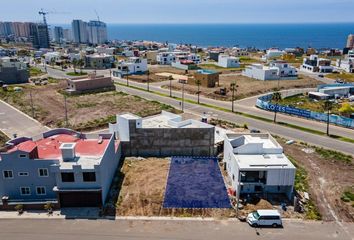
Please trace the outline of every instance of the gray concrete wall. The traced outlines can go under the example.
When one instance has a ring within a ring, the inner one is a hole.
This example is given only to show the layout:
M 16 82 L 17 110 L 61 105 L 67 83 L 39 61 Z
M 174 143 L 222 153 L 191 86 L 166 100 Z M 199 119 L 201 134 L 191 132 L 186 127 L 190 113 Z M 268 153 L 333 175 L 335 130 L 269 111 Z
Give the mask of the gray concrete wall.
M 136 128 L 135 121 L 129 121 L 130 135 L 130 142 L 122 142 L 122 148 L 124 156 L 160 157 L 177 156 L 215 156 L 214 141 L 215 128 Z
M 27 83 L 28 81 L 29 75 L 29 71 L 24 69 L 19 70 L 15 67 L 11 67 L 7 68 L 0 67 L 0 81 L 2 81 L 6 84 L 10 84 Z

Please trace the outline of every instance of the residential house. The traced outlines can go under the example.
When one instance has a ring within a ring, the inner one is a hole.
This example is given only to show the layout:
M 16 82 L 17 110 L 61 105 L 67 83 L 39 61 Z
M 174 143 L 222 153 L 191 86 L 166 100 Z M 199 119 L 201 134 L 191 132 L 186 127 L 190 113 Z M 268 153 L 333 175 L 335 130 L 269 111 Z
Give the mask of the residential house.
M 29 72 L 27 64 L 27 62 L 22 62 L 17 59 L 18 58 L 8 57 L 4 57 L 0 58 L 0 81 L 6 84 L 12 84 L 27 83 L 29 78 Z
M 215 87 L 216 83 L 219 85 L 219 74 L 217 71 L 202 69 L 201 70 L 197 70 L 194 74 L 193 77 L 188 77 L 188 79 L 187 83 L 192 85 L 196 85 L 197 83 L 198 80 L 200 84 L 200 86 L 205 87 L 211 88 Z
M 250 194 L 257 194 L 261 197 L 267 197 L 268 194 L 284 194 L 290 199 L 293 193 L 296 168 L 285 155 L 281 146 L 270 134 L 226 134 L 224 145 L 224 159 L 223 159 L 227 173 L 231 180 L 232 186 L 238 196 Z
M 138 57 L 130 57 L 127 61 L 123 61 L 118 63 L 117 70 L 114 70 L 113 72 L 113 76 L 118 77 L 122 77 L 126 75 L 139 74 L 143 74 L 147 72 L 148 70 L 147 59 L 142 58 Z
M 93 54 L 89 55 L 86 55 L 85 58 L 85 66 L 86 68 L 97 69 L 105 69 L 112 68 L 114 62 L 114 58 L 112 55 L 104 54 Z
M 287 62 L 281 61 L 273 61 L 275 62 L 271 62 L 269 66 L 265 66 L 261 64 L 252 64 L 248 66 L 247 65 L 245 69 L 242 73 L 242 75 L 247 77 L 265 81 L 268 80 L 292 80 L 297 79 L 298 74 L 296 69 L 288 64 Z
M 0 169 L 1 173 L 0 184 L 0 193 L 3 201 L 0 208 L 5 209 L 12 209 L 17 204 L 21 204 L 40 207 L 42 208 L 44 203 L 49 201 L 57 204 L 61 207 L 91 207 L 102 206 L 106 200 L 110 186 L 120 159 L 121 153 L 119 142 L 116 142 L 112 134 L 85 134 L 67 129 L 54 129 L 32 138 L 24 137 L 11 140 L 7 143 L 7 149 L 0 153 Z
M 318 55 L 311 55 L 310 58 L 304 58 L 303 63 L 300 69 L 303 71 L 311 72 L 330 73 L 333 71 L 333 67 L 331 65 L 331 60 L 329 59 L 319 58 Z
M 271 48 L 267 50 L 266 49 L 266 54 L 262 56 L 262 60 L 264 61 L 273 60 L 277 58 L 280 58 L 285 52 L 277 48 Z
M 238 58 L 223 54 L 220 54 L 218 57 L 218 63 L 217 65 L 224 68 L 238 68 L 240 67 L 240 63 L 239 58 Z
M 113 81 L 111 77 L 98 76 L 94 73 L 93 73 L 86 76 L 69 79 L 67 79 L 67 86 L 66 91 L 70 94 L 78 94 L 87 92 L 98 91 L 115 90 L 115 86 Z

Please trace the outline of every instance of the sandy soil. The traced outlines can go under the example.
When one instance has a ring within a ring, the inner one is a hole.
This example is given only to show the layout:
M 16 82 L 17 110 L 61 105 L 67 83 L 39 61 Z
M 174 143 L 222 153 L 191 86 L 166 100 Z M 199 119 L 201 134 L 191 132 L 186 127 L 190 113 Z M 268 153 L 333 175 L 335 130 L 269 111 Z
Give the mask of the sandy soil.
M 118 198 L 116 211 L 117 215 L 128 216 L 178 216 L 186 217 L 197 216 L 221 218 L 230 217 L 234 216 L 234 211 L 225 209 L 166 209 L 162 208 L 170 163 L 170 159 L 148 158 L 149 159 L 139 158 L 126 158 L 121 171 L 124 177 L 121 189 Z
M 114 115 L 123 112 L 130 112 L 143 117 L 160 113 L 162 109 L 173 111 L 173 108 L 156 102 L 152 102 L 141 98 L 114 91 L 99 93 L 89 94 L 67 97 L 67 107 L 69 123 L 72 128 L 79 130 L 88 130 L 93 128 L 106 127 L 108 122 L 115 121 Z M 14 95 L 6 100 L 6 101 L 30 115 L 31 115 L 30 98 L 30 91 L 32 91 L 33 104 L 36 110 L 35 115 L 36 119 L 48 126 L 55 127 L 64 126 L 65 119 L 64 96 L 57 91 L 65 88 L 66 82 L 61 80 L 59 83 L 51 84 L 45 86 L 23 85 L 24 88 L 22 93 L 13 93 Z
M 298 144 L 288 145 L 283 144 L 284 149 L 286 154 L 294 157 L 300 164 L 304 166 L 308 173 L 309 179 L 310 195 L 315 201 L 323 220 L 328 221 L 341 221 L 354 222 L 354 208 L 348 204 L 344 203 L 340 198 L 344 190 L 354 184 L 354 162 L 348 163 L 334 159 L 326 159 L 315 152 L 313 153 L 306 153 L 301 149 L 306 149 L 306 147 Z
M 168 80 L 168 77 L 160 76 L 155 74 L 162 73 L 167 73 L 176 74 L 185 75 L 185 71 L 183 70 L 177 69 L 170 66 L 164 66 L 154 65 L 149 68 L 150 76 L 149 74 L 150 82 L 159 82 Z M 145 74 L 143 75 L 134 75 L 127 77 L 131 80 L 138 82 L 146 82 L 147 80 L 147 75 Z M 189 71 L 190 73 L 193 71 Z
M 214 99 L 229 101 L 231 101 L 232 97 L 232 92 L 230 89 L 230 84 L 235 81 L 238 86 L 235 95 L 235 99 L 240 99 L 251 96 L 262 94 L 271 91 L 275 90 L 278 86 L 278 81 L 261 81 L 253 79 L 239 75 L 220 75 L 220 87 L 216 86 L 215 88 L 210 88 L 200 87 L 201 95 Z M 315 87 L 322 82 L 316 80 L 305 76 L 301 76 L 300 80 L 280 80 L 279 85 L 280 89 L 300 88 Z M 192 94 L 196 94 L 198 90 L 197 86 L 185 84 L 185 91 Z M 214 92 L 224 87 L 228 90 L 226 96 L 222 96 Z M 182 83 L 173 83 L 171 87 L 175 90 L 182 90 Z M 169 85 L 164 85 L 163 88 L 169 88 Z

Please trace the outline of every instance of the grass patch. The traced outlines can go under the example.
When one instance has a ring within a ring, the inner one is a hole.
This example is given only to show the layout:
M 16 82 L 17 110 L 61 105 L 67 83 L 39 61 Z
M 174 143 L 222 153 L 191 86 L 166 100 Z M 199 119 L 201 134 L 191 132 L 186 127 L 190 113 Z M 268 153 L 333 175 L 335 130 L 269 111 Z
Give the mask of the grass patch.
M 288 159 L 293 163 L 296 168 L 295 180 L 294 187 L 296 191 L 301 192 L 308 192 L 309 190 L 308 178 L 308 174 L 305 168 L 299 164 L 298 163 L 294 157 L 288 155 Z M 306 215 L 306 219 L 311 220 L 321 220 L 321 216 L 314 202 L 310 199 L 310 200 L 306 202 L 304 206 Z
M 83 76 L 87 75 L 87 72 L 69 72 L 67 73 L 66 74 L 66 75 L 71 76 Z
M 353 159 L 354 158 L 350 155 L 347 155 L 343 153 L 337 151 L 321 148 L 323 147 L 314 147 L 316 152 L 317 153 L 322 157 L 325 159 L 333 159 L 338 161 L 342 161 L 348 164 L 351 164 Z
M 89 102 L 85 103 L 78 103 L 74 104 L 76 105 L 76 108 L 88 108 L 97 106 L 97 104 L 92 102 L 91 103 Z
M 327 74 L 326 76 L 327 78 L 336 79 L 340 79 L 344 80 L 348 82 L 354 82 L 354 74 L 350 73 L 330 73 L 332 74 Z
M 39 76 L 44 74 L 41 70 L 41 69 L 35 67 L 31 67 L 29 68 L 30 76 L 31 77 Z
M 346 189 L 343 193 L 341 197 L 341 199 L 342 201 L 347 203 L 351 203 L 351 204 L 354 208 L 354 186 L 351 187 Z
M 227 70 L 236 71 L 240 71 L 244 69 L 244 66 L 243 68 L 241 64 L 241 67 L 237 68 L 225 68 L 215 64 L 200 64 L 199 67 L 205 69 L 221 70 Z

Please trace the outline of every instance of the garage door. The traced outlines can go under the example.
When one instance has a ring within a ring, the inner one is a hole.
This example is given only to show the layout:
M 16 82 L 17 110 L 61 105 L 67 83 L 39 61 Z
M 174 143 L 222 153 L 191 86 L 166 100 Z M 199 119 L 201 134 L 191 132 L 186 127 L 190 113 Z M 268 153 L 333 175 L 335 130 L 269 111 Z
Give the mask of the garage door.
M 68 207 L 98 207 L 102 206 L 101 192 L 61 192 L 63 193 L 59 193 L 60 202 L 60 206 L 63 208 Z

